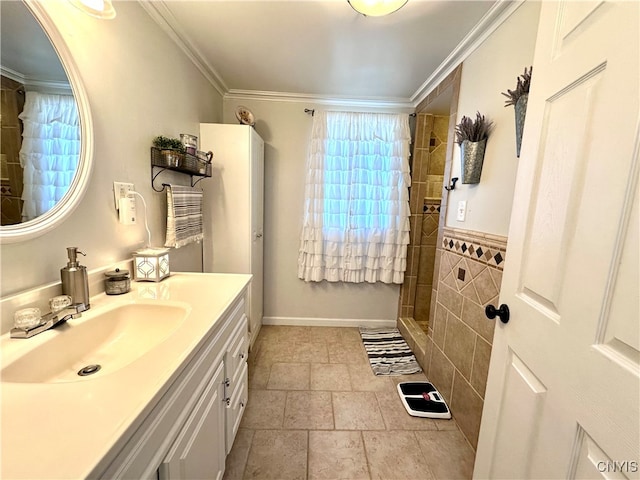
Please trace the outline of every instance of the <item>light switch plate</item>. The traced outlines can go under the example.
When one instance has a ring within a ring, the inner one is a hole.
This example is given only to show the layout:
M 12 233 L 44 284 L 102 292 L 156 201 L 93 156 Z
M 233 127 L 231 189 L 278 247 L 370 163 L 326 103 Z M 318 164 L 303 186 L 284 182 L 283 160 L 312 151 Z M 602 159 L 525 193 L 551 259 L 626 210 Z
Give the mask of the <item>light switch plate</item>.
M 465 221 L 466 215 L 467 202 L 464 200 L 462 200 L 458 202 L 457 216 L 457 220 L 462 222 Z

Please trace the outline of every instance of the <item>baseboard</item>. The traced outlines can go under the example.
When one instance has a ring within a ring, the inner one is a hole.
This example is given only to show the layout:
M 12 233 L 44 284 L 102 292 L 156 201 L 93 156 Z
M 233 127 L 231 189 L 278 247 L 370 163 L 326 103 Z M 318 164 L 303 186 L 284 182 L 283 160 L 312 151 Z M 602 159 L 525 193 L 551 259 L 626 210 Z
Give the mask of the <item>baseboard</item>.
M 324 327 L 374 327 L 378 328 L 389 327 L 396 327 L 397 320 L 393 319 L 346 319 L 324 318 L 294 317 L 263 317 L 263 325 L 313 326 Z

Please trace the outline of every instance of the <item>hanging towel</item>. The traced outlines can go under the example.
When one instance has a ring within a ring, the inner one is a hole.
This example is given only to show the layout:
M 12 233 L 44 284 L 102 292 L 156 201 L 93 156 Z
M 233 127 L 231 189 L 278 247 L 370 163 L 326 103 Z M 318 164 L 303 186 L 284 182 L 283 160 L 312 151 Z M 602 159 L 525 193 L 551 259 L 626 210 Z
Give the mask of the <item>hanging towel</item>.
M 203 217 L 202 210 L 203 192 L 190 187 L 171 185 L 167 185 L 167 227 L 165 247 L 172 247 L 179 248 L 186 245 L 203 239 Z

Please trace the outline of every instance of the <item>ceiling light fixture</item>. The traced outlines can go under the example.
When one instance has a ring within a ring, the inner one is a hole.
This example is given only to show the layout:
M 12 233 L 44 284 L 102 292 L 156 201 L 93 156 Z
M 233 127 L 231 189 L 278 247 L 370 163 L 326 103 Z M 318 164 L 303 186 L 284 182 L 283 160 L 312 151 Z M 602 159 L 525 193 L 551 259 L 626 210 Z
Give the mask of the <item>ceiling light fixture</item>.
M 69 0 L 72 5 L 73 5 L 85 13 L 91 16 L 102 19 L 115 19 L 116 13 L 111 0 Z
M 347 0 L 350 6 L 357 12 L 365 16 L 382 16 L 390 14 L 398 10 L 406 4 L 408 0 Z

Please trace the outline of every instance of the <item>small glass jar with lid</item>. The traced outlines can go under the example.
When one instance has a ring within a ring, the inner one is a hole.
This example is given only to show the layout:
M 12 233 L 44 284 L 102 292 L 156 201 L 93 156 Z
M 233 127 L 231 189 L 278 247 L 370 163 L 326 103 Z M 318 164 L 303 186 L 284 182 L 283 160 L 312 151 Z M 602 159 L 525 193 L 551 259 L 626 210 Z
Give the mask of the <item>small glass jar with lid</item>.
M 106 272 L 105 275 L 105 293 L 108 295 L 117 295 L 124 294 L 130 291 L 130 274 L 128 270 L 123 270 L 116 268 L 115 270 Z

